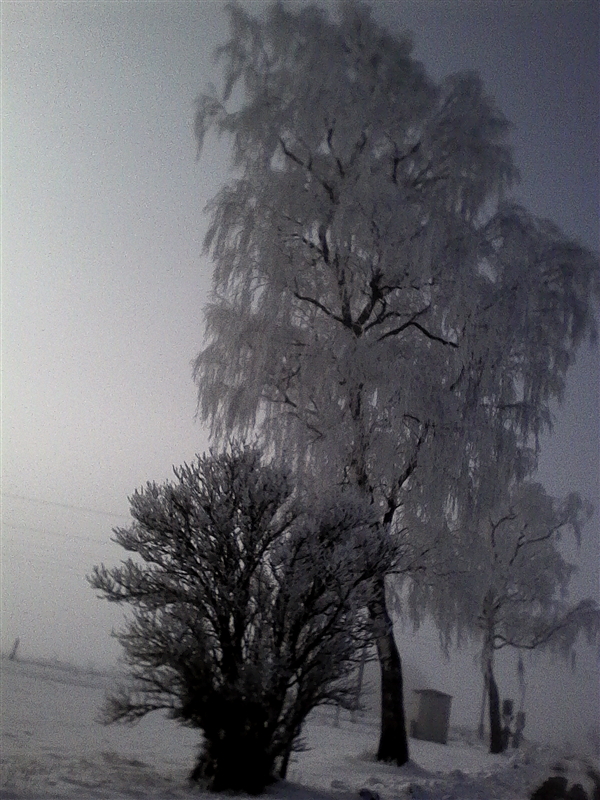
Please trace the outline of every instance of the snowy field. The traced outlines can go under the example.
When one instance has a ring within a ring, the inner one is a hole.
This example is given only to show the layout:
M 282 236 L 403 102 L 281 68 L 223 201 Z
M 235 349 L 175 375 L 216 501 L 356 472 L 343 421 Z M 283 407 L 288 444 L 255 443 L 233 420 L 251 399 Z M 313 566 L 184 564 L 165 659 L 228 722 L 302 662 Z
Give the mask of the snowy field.
M 0 793 L 1 800 L 44 800 L 51 798 L 119 800 L 216 797 L 187 786 L 186 777 L 194 761 L 198 745 L 199 734 L 156 715 L 144 719 L 136 726 L 101 726 L 94 720 L 107 689 L 118 680 L 116 675 L 80 670 L 70 667 L 1 660 L 1 751 L 2 755 Z M 501 798 L 523 800 L 558 766 L 566 768 L 570 781 L 578 780 L 590 789 L 585 765 L 573 757 L 526 743 L 521 751 L 491 757 L 475 738 L 453 732 L 447 746 L 410 739 L 411 762 L 401 769 L 376 763 L 374 756 L 377 740 L 377 720 L 363 716 L 354 723 L 343 713 L 336 728 L 334 710 L 324 709 L 315 712 L 304 730 L 306 751 L 294 755 L 286 781 L 268 790 L 269 800 L 359 800 L 359 791 L 365 787 L 385 800 L 408 798 L 460 800 Z

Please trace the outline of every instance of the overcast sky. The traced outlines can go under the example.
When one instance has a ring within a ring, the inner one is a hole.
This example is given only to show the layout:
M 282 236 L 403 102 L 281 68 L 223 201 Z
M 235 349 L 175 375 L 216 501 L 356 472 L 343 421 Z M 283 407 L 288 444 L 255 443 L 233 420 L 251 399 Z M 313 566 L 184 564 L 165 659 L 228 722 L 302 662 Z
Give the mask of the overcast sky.
M 109 541 L 111 526 L 127 523 L 127 496 L 146 481 L 170 477 L 171 467 L 206 449 L 208 437 L 194 418 L 196 396 L 189 365 L 202 343 L 202 308 L 209 291 L 211 266 L 200 250 L 207 222 L 202 208 L 228 174 L 226 142 L 211 142 L 197 162 L 192 132 L 193 100 L 209 81 L 219 82 L 210 53 L 228 34 L 223 2 L 46 2 L 2 0 L 3 189 L 2 246 L 3 303 L 2 558 L 2 650 L 20 635 L 23 654 L 55 656 L 81 662 L 114 660 L 119 649 L 107 635 L 122 613 L 97 600 L 83 578 L 95 562 L 115 562 L 122 554 Z M 538 0 L 380 0 L 373 4 L 375 16 L 395 31 L 412 30 L 416 55 L 435 79 L 461 69 L 475 69 L 514 126 L 512 141 L 523 180 L 515 195 L 534 212 L 550 218 L 586 246 L 598 248 L 598 2 Z M 555 436 L 543 444 L 541 476 L 551 493 L 579 490 L 599 507 L 598 352 L 584 348 L 571 375 L 564 407 L 557 410 Z M 586 528 L 583 550 L 569 552 L 582 565 L 575 595 L 598 594 L 598 514 Z M 597 709 L 597 676 L 590 665 L 576 680 L 583 695 L 572 707 Z M 247 2 L 243 5 L 259 13 L 264 3 Z

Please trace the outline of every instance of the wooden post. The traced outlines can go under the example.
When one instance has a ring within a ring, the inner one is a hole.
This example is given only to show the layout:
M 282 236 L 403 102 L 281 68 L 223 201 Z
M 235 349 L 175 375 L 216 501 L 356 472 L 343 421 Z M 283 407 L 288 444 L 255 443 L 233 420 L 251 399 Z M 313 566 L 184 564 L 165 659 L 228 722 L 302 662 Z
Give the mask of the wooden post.
M 13 646 L 9 655 L 9 660 L 16 660 L 17 653 L 20 642 L 20 641 L 19 637 L 16 637 L 15 642 L 14 640 Z
M 484 674 L 483 689 L 480 711 L 479 723 L 478 730 L 478 736 L 479 740 L 483 740 L 485 733 L 485 716 L 486 702 L 488 693 L 487 680 L 487 675 Z
M 360 699 L 362 691 L 362 687 L 363 683 L 365 666 L 366 662 L 368 645 L 365 644 L 362 651 L 359 667 L 356 691 L 355 698 L 351 715 L 351 721 L 356 723 L 356 713 L 360 705 Z

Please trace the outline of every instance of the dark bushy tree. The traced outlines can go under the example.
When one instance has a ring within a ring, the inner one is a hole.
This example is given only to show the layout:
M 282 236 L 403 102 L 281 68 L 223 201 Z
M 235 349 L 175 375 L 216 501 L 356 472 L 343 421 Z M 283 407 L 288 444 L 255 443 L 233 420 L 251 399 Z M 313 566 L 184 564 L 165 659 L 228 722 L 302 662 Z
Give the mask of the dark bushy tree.
M 95 567 L 88 580 L 109 601 L 130 604 L 134 612 L 123 630 L 115 634 L 124 648 L 133 680 L 106 701 L 104 722 L 133 721 L 156 709 L 167 709 L 171 717 L 203 732 L 204 746 L 191 780 L 207 779 L 210 789 L 259 792 L 274 778 L 285 776 L 288 761 L 308 712 L 325 702 L 349 703 L 353 700 L 346 680 L 354 669 L 357 646 L 368 633 L 365 621 L 366 585 L 380 572 L 387 544 L 370 533 L 368 511 L 345 495 L 330 499 L 329 505 L 302 502 L 285 472 L 262 463 L 258 451 L 233 445 L 226 453 L 206 455 L 175 470 L 176 482 L 149 483 L 130 498 L 132 526 L 114 530 L 116 542 L 139 557 L 114 568 Z

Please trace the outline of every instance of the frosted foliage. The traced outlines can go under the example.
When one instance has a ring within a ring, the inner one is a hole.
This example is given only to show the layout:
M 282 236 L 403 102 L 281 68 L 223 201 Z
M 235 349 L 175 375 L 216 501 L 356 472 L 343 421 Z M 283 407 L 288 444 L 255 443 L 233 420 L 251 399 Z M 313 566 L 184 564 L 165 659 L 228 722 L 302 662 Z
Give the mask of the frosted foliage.
M 135 720 L 156 709 L 168 709 L 172 717 L 203 731 L 206 746 L 196 775 L 212 778 L 212 789 L 261 790 L 275 773 L 282 778 L 305 717 L 315 706 L 327 702 L 350 705 L 356 692 L 349 678 L 359 661 L 358 650 L 371 637 L 363 611 L 369 584 L 389 561 L 385 538 L 371 536 L 372 512 L 349 493 L 328 498 L 326 505 L 300 498 L 286 473 L 263 463 L 257 451 L 233 446 L 219 455 L 204 456 L 175 470 L 176 481 L 158 485 L 152 482 L 131 497 L 132 526 L 115 530 L 115 541 L 138 557 L 110 570 L 103 565 L 94 568 L 89 582 L 110 601 L 132 605 L 132 613 L 116 636 L 124 649 L 133 680 L 107 700 L 104 721 Z
M 561 235 L 554 227 L 505 202 L 505 193 L 517 176 L 506 140 L 509 125 L 472 72 L 450 76 L 437 86 L 411 56 L 410 40 L 393 37 L 375 24 L 365 6 L 341 2 L 338 24 L 312 6 L 295 13 L 282 4 L 272 6 L 263 23 L 230 5 L 231 40 L 219 53 L 224 68 L 224 92 L 199 98 L 195 129 L 200 149 L 208 129 L 230 136 L 236 174 L 210 204 L 211 222 L 205 244 L 214 262 L 213 297 L 206 311 L 206 344 L 195 361 L 200 417 L 210 422 L 216 441 L 257 431 L 276 454 L 318 480 L 351 483 L 374 500 L 386 522 L 408 503 L 439 530 L 473 513 L 473 507 L 498 491 L 481 477 L 486 461 L 499 463 L 508 480 L 525 475 L 531 468 L 537 434 L 550 424 L 549 400 L 561 394 L 566 369 L 581 338 L 593 331 L 593 298 L 598 296 L 597 259 Z M 234 86 L 243 89 L 241 107 L 227 110 Z
M 484 657 L 491 657 L 491 652 L 509 646 L 521 649 L 549 648 L 568 656 L 582 630 L 590 641 L 598 636 L 600 619 L 596 602 L 588 598 L 575 605 L 568 602 L 569 583 L 577 568 L 565 560 L 558 545 L 562 535 L 572 534 L 579 543 L 583 526 L 591 511 L 575 492 L 560 501 L 549 496 L 540 484 L 524 481 L 506 492 L 504 500 L 481 515 L 478 527 L 461 536 L 462 547 L 451 553 L 447 550 L 450 537 L 443 543 L 454 567 L 442 583 L 430 575 L 426 579 L 413 580 L 409 591 L 410 603 L 417 609 L 427 607 L 436 609 L 436 617 L 445 645 L 449 644 L 452 634 L 475 636 L 483 642 Z M 436 599 L 428 595 L 443 592 L 443 596 Z

